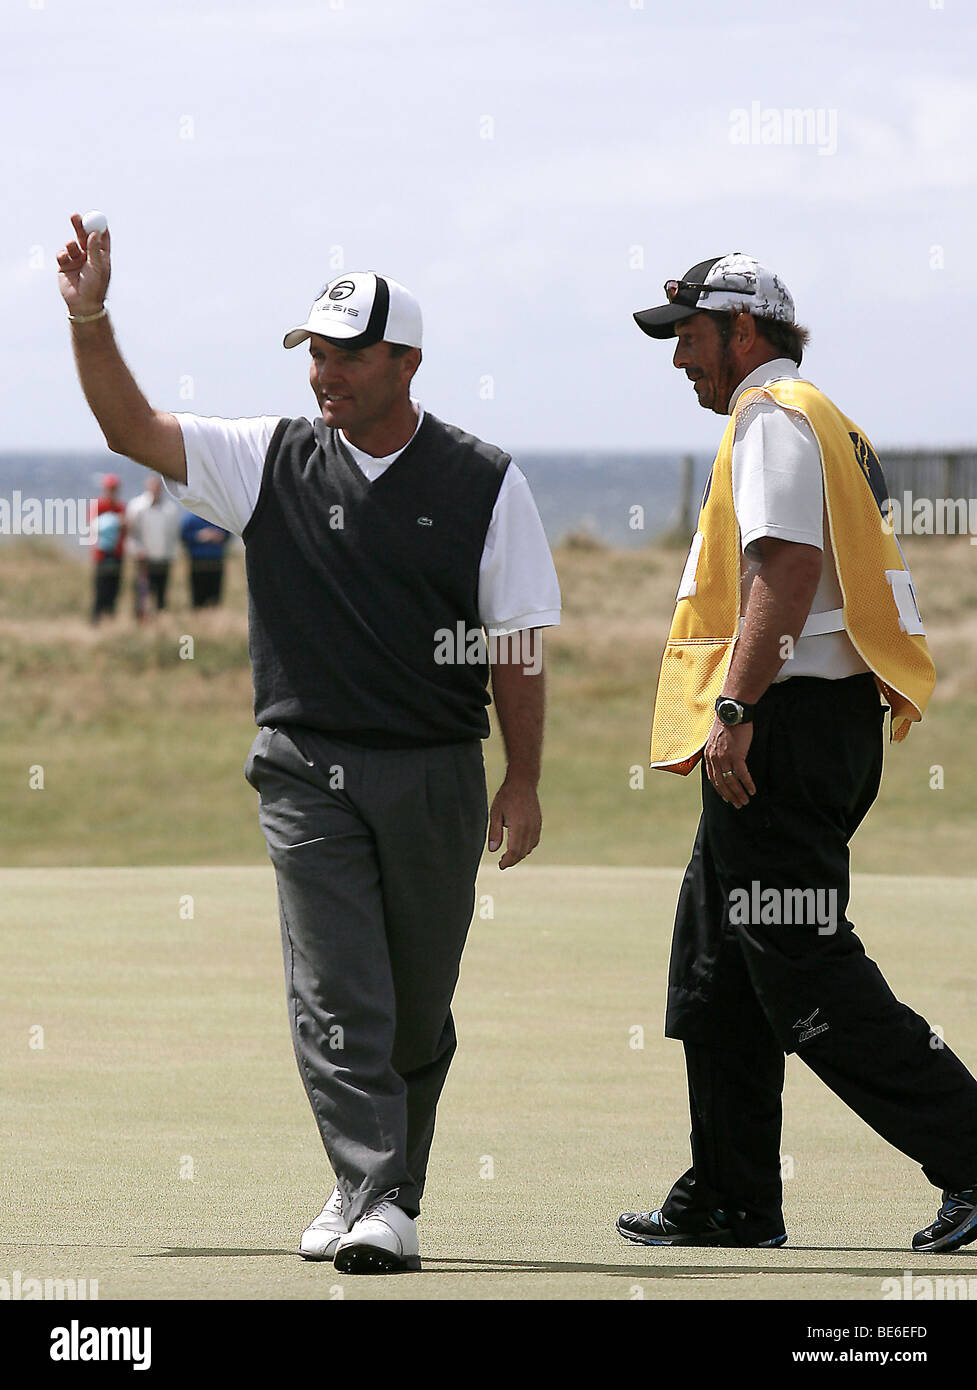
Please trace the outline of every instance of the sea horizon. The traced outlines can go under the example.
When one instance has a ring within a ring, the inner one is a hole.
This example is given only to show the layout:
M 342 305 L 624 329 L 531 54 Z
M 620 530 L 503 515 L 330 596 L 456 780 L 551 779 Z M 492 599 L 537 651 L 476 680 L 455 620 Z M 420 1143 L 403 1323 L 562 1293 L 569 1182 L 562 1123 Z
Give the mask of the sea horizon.
M 685 525 L 694 523 L 713 457 L 712 451 L 564 450 L 517 451 L 513 460 L 528 479 L 549 544 L 556 547 L 570 537 L 587 539 L 610 548 L 637 549 L 682 524 L 683 460 L 692 459 L 692 481 L 685 483 Z M 70 548 L 89 550 L 74 534 L 57 535 L 35 519 L 48 504 L 63 500 L 73 516 L 81 511 L 81 500 L 99 496 L 102 476 L 109 471 L 120 477 L 120 498 L 126 503 L 143 491 L 149 469 L 106 450 L 0 451 L 0 542 L 39 529 L 39 534 L 54 534 Z M 977 498 L 977 448 L 971 446 L 958 449 L 891 448 L 878 450 L 891 497 L 903 499 L 908 486 L 916 498 Z
M 687 455 L 678 451 L 525 451 L 514 458 L 530 485 L 549 543 L 555 546 L 571 536 L 584 536 L 612 548 L 637 548 L 672 528 L 679 519 L 682 461 Z M 18 506 L 28 497 L 39 502 L 96 497 L 100 493 L 102 475 L 110 471 L 120 478 L 120 498 L 126 503 L 144 490 L 148 468 L 106 451 L 37 450 L 0 452 L 0 498 L 11 504 L 19 493 Z M 695 514 L 713 455 L 689 452 L 693 462 L 692 497 Z M 11 537 L 10 530 L 0 526 L 0 542 Z M 70 546 L 78 545 L 74 536 L 60 537 Z

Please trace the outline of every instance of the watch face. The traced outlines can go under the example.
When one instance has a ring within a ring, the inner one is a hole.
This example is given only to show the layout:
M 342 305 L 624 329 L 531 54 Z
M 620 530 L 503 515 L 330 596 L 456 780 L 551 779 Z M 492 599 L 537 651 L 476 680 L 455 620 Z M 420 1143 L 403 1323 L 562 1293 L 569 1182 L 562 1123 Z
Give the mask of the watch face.
M 723 700 L 720 703 L 717 711 L 722 722 L 729 724 L 735 724 L 740 721 L 741 711 L 739 705 L 735 702 L 731 700 Z

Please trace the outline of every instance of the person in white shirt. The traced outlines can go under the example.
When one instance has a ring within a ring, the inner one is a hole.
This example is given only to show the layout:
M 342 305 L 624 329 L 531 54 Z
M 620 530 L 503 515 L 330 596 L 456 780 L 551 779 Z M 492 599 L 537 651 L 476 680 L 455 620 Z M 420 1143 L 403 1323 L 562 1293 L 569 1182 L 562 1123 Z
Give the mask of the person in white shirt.
M 136 617 L 142 619 L 148 617 L 150 597 L 154 601 L 157 612 L 165 609 L 170 568 L 178 547 L 183 514 L 179 505 L 164 492 L 162 479 L 158 475 L 147 478 L 145 490 L 129 502 L 126 510 L 127 548 L 135 563 L 134 598 Z
M 692 1163 L 655 1210 L 623 1212 L 616 1227 L 627 1240 L 647 1246 L 695 1245 L 780 1246 L 786 1243 L 780 1153 L 785 1054 L 795 1051 L 826 1085 L 886 1140 L 916 1161 L 944 1198 L 935 1220 L 911 1239 L 915 1250 L 951 1250 L 977 1239 L 977 1081 L 921 1017 L 896 999 L 845 916 L 849 897 L 849 840 L 876 798 L 882 773 L 884 708 L 874 674 L 849 638 L 835 561 L 854 576 L 859 562 L 831 534 L 825 509 L 826 479 L 847 468 L 863 476 L 855 446 L 822 464 L 821 445 L 805 412 L 786 408 L 772 391 L 735 406 L 748 389 L 796 379 L 809 333 L 795 322 L 793 301 L 782 280 L 752 257 L 736 253 L 699 263 L 665 288 L 669 303 L 633 315 L 641 329 L 654 339 L 677 339 L 672 364 L 692 382 L 700 407 L 735 419 L 731 449 L 731 500 L 714 472 L 707 487 L 696 540 L 713 549 L 703 569 L 703 595 L 683 576 L 676 603 L 695 600 L 710 633 L 718 615 L 708 606 L 706 573 L 724 574 L 739 542 L 741 621 L 701 759 L 702 813 L 676 911 L 664 1033 L 684 1043 L 689 1086 Z M 682 676 L 662 673 L 662 722 L 681 720 L 711 686 L 685 657 L 693 644 L 678 642 Z M 858 497 L 871 526 L 885 486 L 880 466 Z M 823 417 L 837 409 L 813 387 Z M 708 727 L 708 703 L 694 740 Z
M 187 509 L 244 539 L 249 592 L 249 634 L 258 729 L 244 773 L 259 795 L 259 818 L 276 872 L 292 1039 L 299 1068 L 337 1184 L 301 1238 L 300 1254 L 350 1273 L 382 1273 L 420 1268 L 416 1226 L 439 1098 L 457 1042 L 450 1007 L 474 904 L 475 878 L 485 843 L 506 870 L 530 854 L 540 839 L 542 819 L 538 796 L 545 704 L 541 629 L 560 622 L 560 588 L 540 520 L 525 480 L 504 451 L 439 420 L 410 397 L 410 386 L 421 360 L 421 315 L 415 297 L 391 278 L 370 272 L 345 274 L 322 288 L 305 323 L 284 335 L 286 348 L 306 343 L 317 418 L 206 419 L 155 411 L 142 395 L 117 349 L 104 305 L 110 273 L 108 232 L 87 235 L 76 214 L 75 236 L 57 257 L 81 383 L 110 448 L 162 473 Z M 488 808 L 482 752 L 489 681 L 506 751 L 506 776 Z

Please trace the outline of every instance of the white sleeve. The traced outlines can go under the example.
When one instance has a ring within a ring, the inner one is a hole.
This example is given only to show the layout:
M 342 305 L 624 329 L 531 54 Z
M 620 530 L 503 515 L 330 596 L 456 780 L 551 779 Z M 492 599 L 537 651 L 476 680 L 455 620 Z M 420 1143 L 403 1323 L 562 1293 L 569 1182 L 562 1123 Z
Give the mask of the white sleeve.
M 744 551 L 756 540 L 766 536 L 823 548 L 823 485 L 820 449 L 806 418 L 763 397 L 747 406 L 738 418 L 732 452 L 732 481 L 734 505 Z
M 188 510 L 239 536 L 244 530 L 257 502 L 267 450 L 280 417 L 262 417 L 231 419 L 178 414 L 186 454 L 187 485 L 164 479 L 166 490 Z
M 560 624 L 561 596 L 557 575 L 540 517 L 527 480 L 515 464 L 510 462 L 503 479 L 487 533 L 480 564 L 478 601 L 480 620 L 489 636 L 499 636 L 530 628 Z

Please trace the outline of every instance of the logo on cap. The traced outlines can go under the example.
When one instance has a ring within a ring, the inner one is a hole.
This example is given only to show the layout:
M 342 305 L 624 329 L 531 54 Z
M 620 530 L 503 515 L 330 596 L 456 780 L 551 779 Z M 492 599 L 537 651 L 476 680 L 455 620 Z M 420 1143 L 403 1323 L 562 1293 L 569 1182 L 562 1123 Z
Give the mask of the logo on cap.
M 422 330 L 420 309 L 414 296 L 396 281 L 372 272 L 351 272 L 322 286 L 305 323 L 284 334 L 283 345 L 287 348 L 295 347 L 312 335 L 318 334 L 354 349 L 365 348 L 382 341 L 420 348 Z

